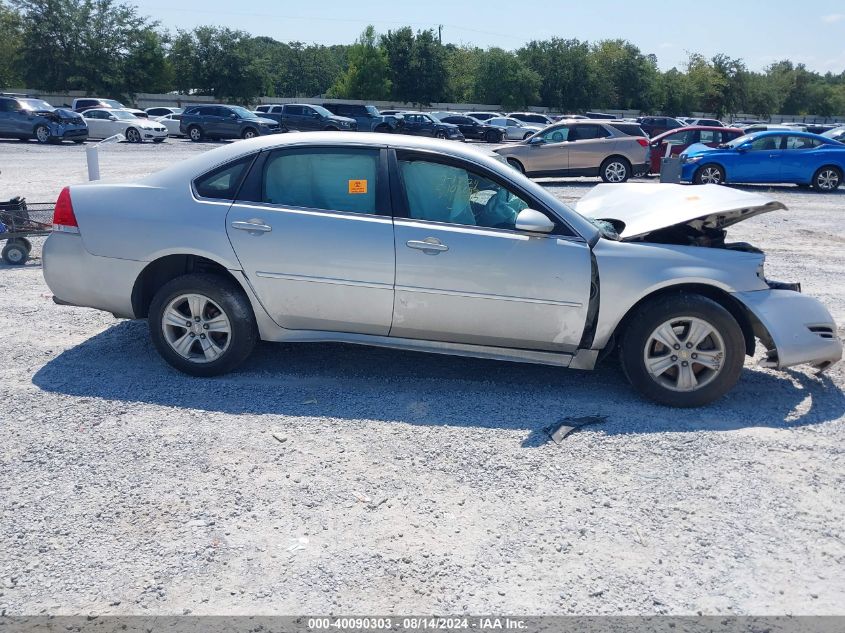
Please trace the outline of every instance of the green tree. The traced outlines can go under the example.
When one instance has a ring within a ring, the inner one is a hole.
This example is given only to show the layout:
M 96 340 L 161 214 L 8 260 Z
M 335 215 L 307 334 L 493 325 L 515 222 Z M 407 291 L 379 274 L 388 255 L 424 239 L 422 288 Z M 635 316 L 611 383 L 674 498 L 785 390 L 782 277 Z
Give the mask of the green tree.
M 18 60 L 22 43 L 22 19 L 16 10 L 0 0 L 0 88 L 19 86 L 22 80 L 18 72 Z
M 391 82 L 389 78 L 389 67 L 386 53 L 378 44 L 374 27 L 369 25 L 350 49 L 348 55 L 348 68 L 337 80 L 329 92 L 330 96 L 345 98 L 373 100 L 389 99 L 391 88 Z
M 429 103 L 442 101 L 445 97 L 446 89 L 446 77 L 445 50 L 432 29 L 417 32 L 412 50 L 410 69 L 413 80 L 413 90 L 411 94 L 411 102 L 428 105 Z
M 509 110 L 536 104 L 539 98 L 540 76 L 528 67 L 513 53 L 497 48 L 492 48 L 484 53 L 479 66 L 476 94 L 479 101 L 486 104 L 498 104 Z
M 594 80 L 591 75 L 589 60 L 590 48 L 588 43 L 573 39 L 553 38 L 549 40 L 533 41 L 517 51 L 519 59 L 540 78 L 539 96 L 540 102 L 544 105 L 562 110 L 584 110 L 590 108 L 594 92 L 593 88 Z
M 485 53 L 481 48 L 466 46 L 459 47 L 451 46 L 446 46 L 446 57 L 445 61 L 446 75 L 446 98 L 449 102 L 458 103 L 470 103 L 476 99 L 476 90 L 480 65 Z
M 412 69 L 415 39 L 411 27 L 404 27 L 394 31 L 389 31 L 381 37 L 381 45 L 387 56 L 389 71 L 389 77 L 391 81 L 391 98 L 404 102 L 413 102 L 416 94 L 415 87 L 415 80 Z

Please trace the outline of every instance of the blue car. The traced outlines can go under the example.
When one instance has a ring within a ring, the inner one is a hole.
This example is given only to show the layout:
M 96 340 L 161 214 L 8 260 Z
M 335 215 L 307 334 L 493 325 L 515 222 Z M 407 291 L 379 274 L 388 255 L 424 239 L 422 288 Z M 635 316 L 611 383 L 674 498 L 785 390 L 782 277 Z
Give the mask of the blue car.
M 81 115 L 67 109 L 55 108 L 46 101 L 24 95 L 0 92 L 0 138 L 15 138 L 23 140 L 34 138 L 40 143 L 57 143 L 67 139 L 77 143 L 83 143 L 88 137 L 88 127 Z
M 829 192 L 835 191 L 841 184 L 845 170 L 845 144 L 826 137 L 805 132 L 782 130 L 772 130 L 745 135 L 714 149 L 701 144 L 692 145 L 681 155 L 682 165 L 682 180 L 698 184 L 751 183 L 791 183 L 813 187 L 820 191 Z

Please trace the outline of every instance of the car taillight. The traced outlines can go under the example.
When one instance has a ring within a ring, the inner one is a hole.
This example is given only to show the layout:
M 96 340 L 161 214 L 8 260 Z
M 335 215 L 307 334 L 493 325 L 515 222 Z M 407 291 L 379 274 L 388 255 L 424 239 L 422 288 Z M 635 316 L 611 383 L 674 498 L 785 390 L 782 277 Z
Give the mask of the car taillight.
M 53 220 L 53 230 L 56 231 L 72 233 L 79 233 L 78 225 L 73 208 L 69 187 L 65 187 L 60 193 L 55 205 Z
M 649 143 L 647 139 L 643 138 L 638 138 L 636 139 L 639 145 L 643 147 L 648 147 Z

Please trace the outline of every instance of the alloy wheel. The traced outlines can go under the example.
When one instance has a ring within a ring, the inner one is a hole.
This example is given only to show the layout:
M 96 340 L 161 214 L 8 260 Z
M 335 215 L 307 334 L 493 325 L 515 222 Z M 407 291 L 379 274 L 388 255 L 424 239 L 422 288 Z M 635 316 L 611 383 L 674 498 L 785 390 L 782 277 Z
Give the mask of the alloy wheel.
M 834 190 L 838 187 L 840 176 L 834 169 L 824 169 L 816 176 L 816 184 L 819 190 L 830 191 Z
M 643 354 L 645 366 L 651 378 L 666 389 L 679 392 L 690 392 L 698 390 L 713 381 L 722 370 L 725 356 L 725 344 L 723 338 L 713 325 L 698 317 L 681 316 L 668 320 L 655 329 L 647 339 Z
M 228 349 L 232 336 L 232 327 L 228 317 L 219 305 L 204 295 L 192 293 L 177 296 L 165 308 L 161 324 L 165 339 L 172 349 L 183 358 L 195 363 L 209 363 L 220 357 Z
M 605 175 L 608 182 L 615 183 L 624 182 L 627 176 L 627 167 L 622 162 L 615 161 L 608 164 L 605 169 Z
M 140 142 L 141 138 L 139 132 L 133 128 L 130 128 L 126 133 L 126 139 L 131 143 L 136 143 Z
M 722 184 L 722 175 L 721 170 L 717 167 L 709 166 L 702 169 L 700 177 L 700 182 L 703 184 Z
M 248 140 L 256 137 L 256 132 L 252 129 L 247 129 L 243 134 L 243 138 Z
M 36 128 L 36 137 L 39 143 L 48 143 L 50 136 L 49 131 L 46 126 L 41 125 Z

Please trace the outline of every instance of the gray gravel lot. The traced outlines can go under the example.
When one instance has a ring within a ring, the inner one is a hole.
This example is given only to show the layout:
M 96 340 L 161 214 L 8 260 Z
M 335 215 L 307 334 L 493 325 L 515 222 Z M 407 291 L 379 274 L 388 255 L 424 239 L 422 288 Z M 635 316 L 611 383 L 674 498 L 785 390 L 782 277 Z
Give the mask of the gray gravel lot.
M 640 400 L 611 360 L 592 373 L 338 345 L 264 345 L 238 373 L 216 379 L 188 378 L 159 361 L 142 322 L 119 321 L 101 312 L 53 305 L 36 258 L 23 268 L 0 265 L 0 430 L 0 614 L 168 613 L 386 613 L 641 614 L 845 614 L 845 380 L 842 363 L 820 377 L 805 369 L 774 373 L 748 362 L 738 388 L 716 404 L 699 410 L 670 410 Z M 770 193 L 790 208 L 744 222 L 731 235 L 766 249 L 770 278 L 801 281 L 806 292 L 824 299 L 839 324 L 845 323 L 845 194 L 822 195 L 776 186 Z M 53 201 L 63 185 L 85 180 L 84 149 L 0 141 L 0 199 L 21 193 L 31 201 Z M 216 145 L 171 140 L 161 146 L 111 146 L 102 155 L 103 178 L 133 179 Z M 562 416 L 607 415 L 607 423 L 573 434 L 560 446 L 546 442 L 539 429 Z M 595 179 L 544 182 L 559 198 L 573 202 L 595 185 Z

